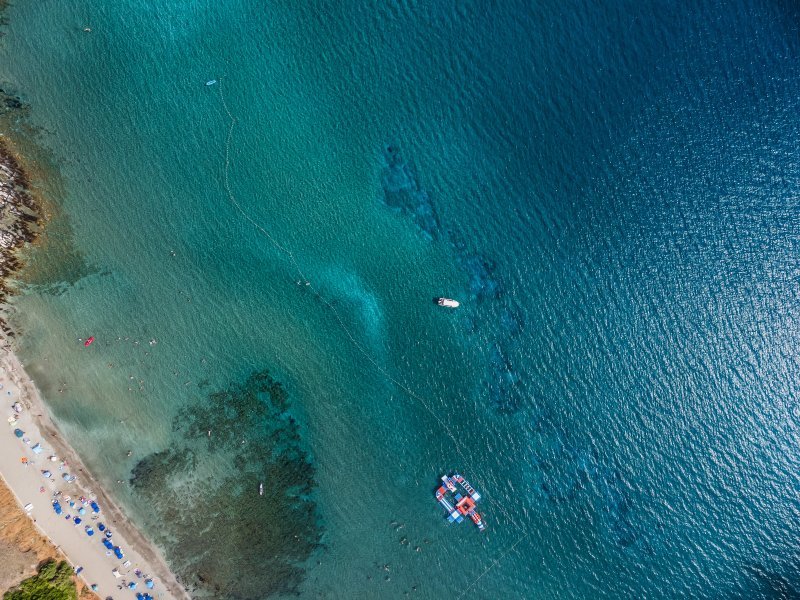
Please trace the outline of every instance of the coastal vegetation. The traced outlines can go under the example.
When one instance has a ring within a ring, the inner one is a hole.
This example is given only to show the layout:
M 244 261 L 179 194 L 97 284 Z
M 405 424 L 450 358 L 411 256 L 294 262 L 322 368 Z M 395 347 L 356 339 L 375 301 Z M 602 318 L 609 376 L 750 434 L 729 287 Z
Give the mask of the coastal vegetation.
M 30 518 L 18 503 L 16 498 L 4 481 L 0 479 L 0 592 L 13 588 L 26 578 L 36 573 L 37 566 L 48 560 L 53 560 L 59 557 L 59 552 L 49 540 L 37 530 Z
M 50 560 L 41 565 L 37 574 L 23 581 L 20 585 L 4 594 L 3 600 L 77 600 L 77 592 L 72 577 L 72 569 L 66 561 L 57 562 Z

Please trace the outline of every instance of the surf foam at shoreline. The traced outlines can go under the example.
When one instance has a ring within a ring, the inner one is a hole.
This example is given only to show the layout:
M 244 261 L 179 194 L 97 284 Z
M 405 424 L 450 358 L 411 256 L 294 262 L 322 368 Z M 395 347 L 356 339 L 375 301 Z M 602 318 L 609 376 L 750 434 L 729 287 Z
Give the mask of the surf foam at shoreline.
M 7 459 L 0 462 L 0 475 L 24 507 L 33 506 L 27 511 L 39 530 L 53 542 L 74 566 L 84 566 L 82 575 L 87 584 L 97 584 L 101 595 L 113 595 L 122 580 L 114 577 L 112 570 L 118 567 L 124 578 L 137 581 L 133 571 L 138 569 L 154 578 L 160 596 L 171 598 L 189 598 L 169 569 L 161 555 L 126 518 L 124 514 L 92 476 L 58 430 L 32 381 L 15 355 L 7 349 L 0 359 L 0 381 L 10 427 L 0 437 L 0 452 Z M 82 530 L 55 513 L 51 505 L 53 494 L 60 490 L 65 512 L 69 511 L 64 496 L 96 498 L 101 507 L 98 522 L 104 522 L 113 532 L 113 542 L 125 551 L 124 560 L 132 563 L 124 568 L 121 561 L 108 556 L 98 537 L 88 537 Z M 42 477 L 41 470 L 56 469 L 48 460 L 48 456 L 57 456 L 59 463 L 64 461 L 70 473 L 77 474 L 77 480 L 71 483 Z M 10 405 L 19 401 L 23 406 L 21 413 L 15 415 Z M 14 435 L 14 428 L 23 431 L 28 445 Z M 37 442 L 45 450 L 38 454 L 31 450 Z M 143 578 L 138 587 L 144 588 Z
M 5 352 L 0 358 L 0 393 L 5 401 L 9 427 L 7 432 L 0 434 L 0 454 L 6 459 L 0 462 L 0 475 L 20 504 L 28 513 L 36 526 L 74 566 L 84 566 L 82 576 L 87 585 L 98 584 L 98 592 L 106 596 L 113 594 L 122 580 L 111 574 L 115 566 L 132 580 L 136 580 L 133 570 L 138 569 L 154 578 L 159 597 L 188 598 L 187 594 L 166 564 L 161 554 L 127 519 L 122 511 L 89 473 L 75 452 L 61 435 L 34 383 L 13 351 L 10 341 L 15 333 L 0 319 L 3 334 L 2 347 Z M 5 303 L 14 292 L 9 283 L 23 265 L 18 253 L 25 246 L 35 241 L 41 229 L 40 208 L 30 190 L 30 183 L 21 162 L 14 154 L 8 141 L 0 136 L 0 303 Z M 124 548 L 129 567 L 123 567 L 107 555 L 98 538 L 91 538 L 53 511 L 51 502 L 57 492 L 76 499 L 81 496 L 96 498 L 102 507 L 102 521 L 114 530 L 114 544 Z M 48 456 L 55 456 L 79 477 L 70 483 L 57 479 L 44 479 L 39 472 L 52 467 L 56 463 L 45 464 Z M 14 435 L 15 428 L 24 431 L 27 444 Z M 36 454 L 32 449 L 37 442 L 48 451 Z M 24 407 L 21 412 L 14 411 L 11 405 L 18 402 Z M 144 580 L 138 583 L 144 589 Z

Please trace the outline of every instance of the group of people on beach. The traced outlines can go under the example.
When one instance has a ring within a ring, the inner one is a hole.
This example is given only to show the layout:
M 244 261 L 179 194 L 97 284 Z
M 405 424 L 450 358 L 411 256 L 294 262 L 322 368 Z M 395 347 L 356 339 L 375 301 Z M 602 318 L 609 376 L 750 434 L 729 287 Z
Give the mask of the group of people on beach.
M 56 487 L 56 479 L 44 463 L 41 474 L 53 486 L 51 505 L 57 516 L 63 516 L 65 521 L 77 528 L 83 525 L 83 532 L 90 538 L 95 536 L 95 526 L 100 532 L 99 539 L 106 549 L 105 555 L 121 560 L 125 558 L 122 549 L 112 541 L 112 532 L 100 519 L 101 510 L 95 496 L 90 492 L 86 495 L 81 494 L 76 499 Z M 34 443 L 17 425 L 23 411 L 23 405 L 18 401 L 10 405 L 13 412 L 7 421 L 13 429 L 14 435 L 29 449 L 32 456 L 22 456 L 21 463 L 27 468 L 44 451 L 40 442 Z M 139 579 L 144 580 L 144 585 L 151 589 L 155 584 L 151 577 L 136 567 L 132 572 L 133 577 L 129 582 L 117 568 L 113 568 L 112 573 L 121 582 L 116 586 L 120 590 L 127 589 L 133 591 L 137 589 Z M 51 463 L 58 463 L 58 468 L 62 473 L 62 478 L 67 485 L 77 483 L 77 477 L 67 471 L 69 466 L 67 461 L 52 454 L 45 459 Z M 136 600 L 147 600 L 153 597 L 148 593 L 136 592 Z M 128 569 L 133 565 L 129 559 L 120 564 L 123 569 Z M 76 575 L 81 575 L 85 569 L 77 564 L 74 569 Z M 94 582 L 89 587 L 94 591 L 98 591 L 98 585 Z M 24 507 L 29 514 L 33 508 L 32 503 Z M 39 486 L 40 493 L 46 492 L 45 486 Z M 84 523 L 88 512 L 89 522 Z M 8 396 L 13 393 L 8 391 Z M 0 389 L 4 388 L 0 383 Z

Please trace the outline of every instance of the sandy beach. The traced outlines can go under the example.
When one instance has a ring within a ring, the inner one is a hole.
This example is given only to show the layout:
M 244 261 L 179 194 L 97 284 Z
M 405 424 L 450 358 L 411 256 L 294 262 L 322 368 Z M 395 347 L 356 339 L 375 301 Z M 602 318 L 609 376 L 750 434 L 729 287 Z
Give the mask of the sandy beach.
M 136 598 L 137 593 L 150 593 L 154 598 L 181 599 L 189 597 L 167 566 L 159 551 L 136 529 L 91 476 L 76 454 L 65 441 L 52 421 L 37 389 L 14 354 L 7 348 L 0 357 L 0 396 L 7 427 L 0 435 L 0 475 L 39 531 L 51 541 L 74 567 L 83 567 L 80 576 L 87 586 L 97 585 L 96 593 L 103 598 Z M 120 560 L 103 545 L 104 533 L 99 530 L 100 523 L 113 532 L 110 541 L 125 554 Z M 63 513 L 57 516 L 53 504 L 57 499 Z M 136 582 L 136 589 L 120 588 L 124 583 Z M 99 513 L 94 513 L 90 504 L 94 500 L 100 508 Z M 154 583 L 153 590 L 146 587 L 148 577 Z M 94 530 L 94 535 L 88 536 L 86 526 Z M 21 410 L 14 410 L 15 403 L 20 403 Z M 65 479 L 73 476 L 77 478 L 70 482 Z M 82 519 L 75 525 L 74 517 Z M 18 438 L 17 430 L 24 433 Z M 51 472 L 48 478 L 43 471 Z M 79 515 L 82 506 L 84 513 Z
M 51 541 L 43 535 L 19 504 L 15 496 L 0 478 L 0 591 L 12 589 L 28 578 L 36 574 L 40 565 L 50 560 L 58 562 L 65 560 L 63 553 L 53 545 Z M 98 596 L 89 590 L 82 579 L 75 578 L 79 598 L 97 600 Z

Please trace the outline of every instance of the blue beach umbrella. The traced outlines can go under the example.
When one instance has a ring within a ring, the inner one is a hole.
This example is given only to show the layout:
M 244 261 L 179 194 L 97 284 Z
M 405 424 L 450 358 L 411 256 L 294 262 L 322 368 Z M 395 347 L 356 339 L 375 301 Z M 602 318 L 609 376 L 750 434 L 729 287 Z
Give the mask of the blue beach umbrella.
M 132 590 L 136 589 L 137 585 L 137 583 L 135 582 L 131 582 L 128 584 L 128 588 Z
M 119 546 L 115 546 L 113 549 L 115 556 L 119 559 L 123 559 L 124 555 Z
M 95 513 L 99 513 L 100 511 L 100 509 L 98 505 L 95 501 L 90 502 L 90 506 L 93 512 Z
M 24 432 L 18 428 L 14 430 L 14 434 L 17 438 L 21 438 L 24 436 Z
M 82 521 L 83 520 L 76 516 L 73 520 L 75 524 L 75 525 L 79 525 Z
M 151 589 L 154 587 L 154 583 L 152 579 L 147 579 L 145 582 L 146 587 L 150 589 Z
M 79 514 L 81 515 L 85 515 L 86 511 L 84 508 L 80 508 L 78 511 Z
M 98 523 L 98 527 L 99 531 L 104 532 L 106 528 L 104 524 L 102 523 Z

